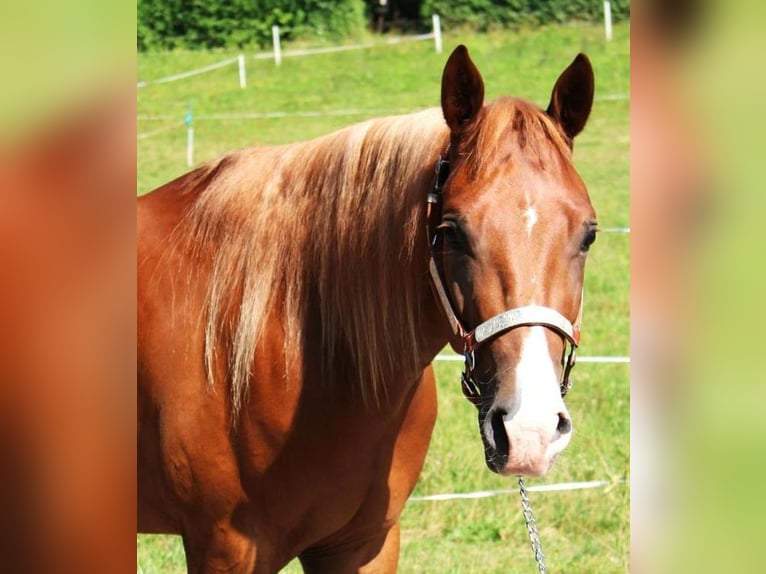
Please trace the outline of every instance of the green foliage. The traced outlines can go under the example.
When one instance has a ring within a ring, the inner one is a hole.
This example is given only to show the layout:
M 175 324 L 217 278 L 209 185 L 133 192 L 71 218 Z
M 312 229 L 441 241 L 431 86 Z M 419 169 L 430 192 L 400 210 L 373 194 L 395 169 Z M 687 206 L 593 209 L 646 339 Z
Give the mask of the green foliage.
M 466 27 L 480 31 L 485 31 L 492 28 L 516 27 L 526 25 L 557 23 L 576 21 L 598 22 L 603 18 L 603 2 L 599 0 L 423 0 L 421 11 L 422 18 L 430 18 L 431 14 L 439 14 L 445 26 L 452 28 L 457 27 Z M 628 19 L 630 15 L 630 0 L 611 0 L 613 20 L 618 21 Z
M 255 45 L 264 46 L 270 45 L 273 25 L 279 25 L 281 38 L 287 40 L 308 35 L 328 37 L 335 39 L 358 32 L 363 28 L 363 3 L 358 0 L 229 0 L 225 3 L 218 0 L 137 0 L 137 43 L 139 51 L 150 51 L 178 48 L 216 48 L 239 47 Z
M 271 40 L 271 27 L 278 24 L 282 39 L 286 41 L 309 36 L 336 39 L 360 33 L 365 28 L 365 19 L 373 13 L 378 0 L 227 0 L 137 0 L 137 42 L 139 51 L 153 51 L 178 48 L 206 49 L 251 46 L 269 47 Z M 597 22 L 603 18 L 603 0 L 400 0 L 396 3 L 396 15 L 413 20 L 416 28 L 429 29 L 432 14 L 439 13 L 446 28 L 466 28 L 481 31 L 527 25 L 580 21 Z M 612 0 L 612 12 L 616 22 L 630 17 L 630 0 Z

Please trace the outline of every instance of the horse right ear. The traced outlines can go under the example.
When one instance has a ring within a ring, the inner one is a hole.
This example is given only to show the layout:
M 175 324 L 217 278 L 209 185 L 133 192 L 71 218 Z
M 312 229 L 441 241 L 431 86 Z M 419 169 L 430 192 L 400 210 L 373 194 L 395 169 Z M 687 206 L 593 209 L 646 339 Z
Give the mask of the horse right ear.
M 558 79 L 553 89 L 547 114 L 559 122 L 570 141 L 582 131 L 590 114 L 594 96 L 594 75 L 592 65 L 585 54 L 580 53 Z
M 464 131 L 473 121 L 477 116 L 483 105 L 484 95 L 484 85 L 481 75 L 469 56 L 467 48 L 463 45 L 459 45 L 452 53 L 446 63 L 442 77 L 441 102 L 443 114 L 447 124 L 453 134 L 458 134 Z

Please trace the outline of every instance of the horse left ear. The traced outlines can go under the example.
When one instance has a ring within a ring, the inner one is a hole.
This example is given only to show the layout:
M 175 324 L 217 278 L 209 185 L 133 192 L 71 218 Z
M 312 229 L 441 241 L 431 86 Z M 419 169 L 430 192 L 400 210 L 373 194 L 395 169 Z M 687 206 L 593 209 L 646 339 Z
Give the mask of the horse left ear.
M 551 95 L 551 100 L 547 109 L 547 114 L 557 121 L 563 128 L 565 133 L 571 140 L 581 132 L 586 123 L 591 111 L 594 94 L 594 73 L 588 57 L 580 52 L 574 60 L 562 73 L 556 82 Z

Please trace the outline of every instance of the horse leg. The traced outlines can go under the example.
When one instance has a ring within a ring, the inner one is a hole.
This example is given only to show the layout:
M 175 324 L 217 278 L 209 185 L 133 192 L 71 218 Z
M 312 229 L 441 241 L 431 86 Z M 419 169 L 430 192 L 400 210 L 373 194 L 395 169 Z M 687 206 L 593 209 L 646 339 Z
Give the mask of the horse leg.
M 205 528 L 191 529 L 183 534 L 183 541 L 187 564 L 187 573 L 192 574 L 253 574 L 256 570 L 256 546 L 254 541 L 244 534 L 238 531 L 227 522 L 217 522 Z
M 311 549 L 299 557 L 305 574 L 392 574 L 396 572 L 398 563 L 400 535 L 398 522 L 387 532 L 365 544 L 350 550 L 334 552 L 328 549 Z

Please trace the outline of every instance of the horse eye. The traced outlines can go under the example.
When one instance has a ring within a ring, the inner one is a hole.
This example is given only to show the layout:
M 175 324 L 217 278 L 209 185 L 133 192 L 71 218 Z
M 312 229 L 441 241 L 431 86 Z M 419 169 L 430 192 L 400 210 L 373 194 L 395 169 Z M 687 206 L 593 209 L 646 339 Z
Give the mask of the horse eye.
M 453 220 L 445 220 L 440 226 L 443 230 L 446 243 L 449 248 L 455 251 L 462 252 L 466 251 L 468 246 L 468 240 L 463 230 L 457 222 Z
M 580 248 L 581 252 L 586 253 L 594 242 L 595 242 L 597 229 L 594 225 L 587 230 L 585 235 L 582 240 Z

